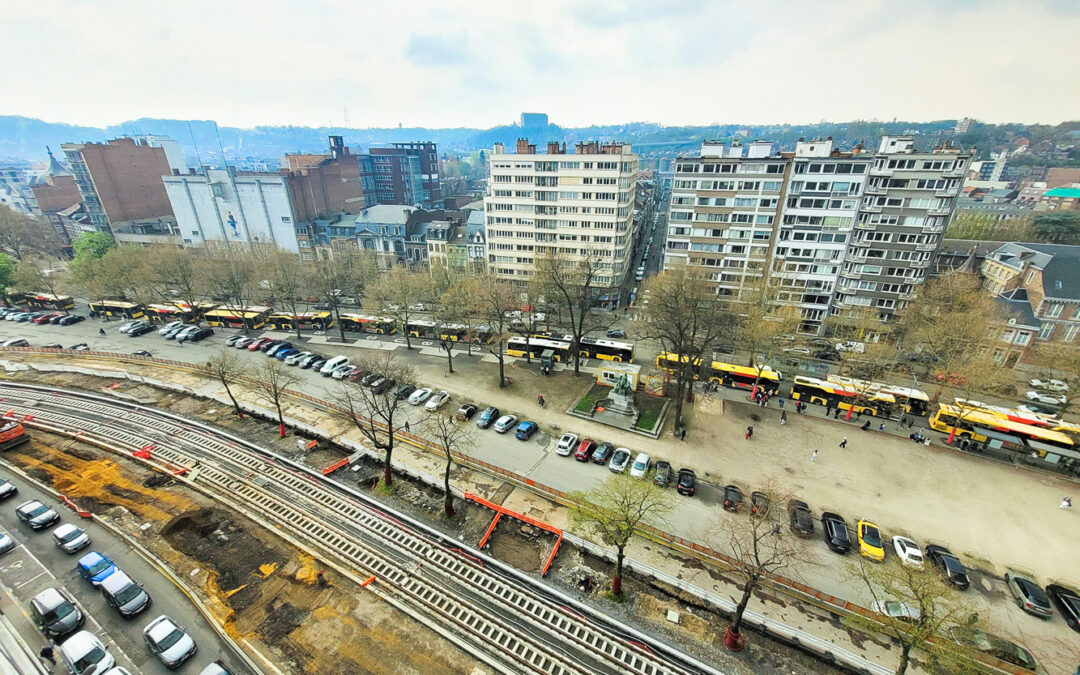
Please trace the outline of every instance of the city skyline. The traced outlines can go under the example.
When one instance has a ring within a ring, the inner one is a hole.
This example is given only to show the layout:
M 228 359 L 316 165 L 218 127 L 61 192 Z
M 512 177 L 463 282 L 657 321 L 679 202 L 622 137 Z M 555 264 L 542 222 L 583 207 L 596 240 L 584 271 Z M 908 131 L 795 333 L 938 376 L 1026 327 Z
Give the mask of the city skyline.
M 100 126 L 137 118 L 212 119 L 233 126 L 292 124 L 306 126 L 484 128 L 514 121 L 522 110 L 547 111 L 552 121 L 569 127 L 647 121 L 676 125 L 806 123 L 817 120 L 886 119 L 933 120 L 974 116 L 989 122 L 1057 123 L 1074 117 L 1080 94 L 1060 86 L 1080 73 L 1080 64 L 1068 56 L 1070 37 L 1080 26 L 1080 8 L 1065 2 L 1009 3 L 909 3 L 900 17 L 887 2 L 810 4 L 777 1 L 753 8 L 731 3 L 553 4 L 543 16 L 527 7 L 506 7 L 493 14 L 481 3 L 431 4 L 403 18 L 394 10 L 328 1 L 317 6 L 280 0 L 267 6 L 239 3 L 211 6 L 111 4 L 107 9 L 77 4 L 7 7 L 0 56 L 21 66 L 8 74 L 8 98 L 0 113 Z M 59 43 L 58 36 L 72 24 L 93 38 Z M 123 39 L 100 39 L 122 31 Z

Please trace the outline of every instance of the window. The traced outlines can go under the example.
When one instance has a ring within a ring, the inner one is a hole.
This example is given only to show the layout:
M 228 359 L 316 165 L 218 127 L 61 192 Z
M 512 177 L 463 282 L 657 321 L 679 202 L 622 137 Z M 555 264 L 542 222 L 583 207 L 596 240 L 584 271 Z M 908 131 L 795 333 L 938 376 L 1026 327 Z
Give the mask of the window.
M 1040 339 L 1045 340 L 1049 339 L 1053 331 L 1054 325 L 1055 324 L 1047 323 L 1042 325 L 1039 336 Z
M 1031 284 L 1035 276 L 1035 270 L 1031 270 L 1027 275 L 1025 280 L 1025 284 Z
M 1078 331 L 1080 331 L 1080 325 L 1074 324 L 1068 324 L 1065 328 L 1062 339 L 1066 342 L 1073 342 L 1075 338 Z
M 1031 333 L 1024 331 L 1022 331 L 1017 334 L 1014 344 L 1021 346 L 1027 345 L 1029 342 L 1031 337 Z
M 1057 318 L 1061 316 L 1063 308 L 1063 305 L 1060 303 L 1053 303 L 1048 306 L 1044 316 L 1051 318 Z

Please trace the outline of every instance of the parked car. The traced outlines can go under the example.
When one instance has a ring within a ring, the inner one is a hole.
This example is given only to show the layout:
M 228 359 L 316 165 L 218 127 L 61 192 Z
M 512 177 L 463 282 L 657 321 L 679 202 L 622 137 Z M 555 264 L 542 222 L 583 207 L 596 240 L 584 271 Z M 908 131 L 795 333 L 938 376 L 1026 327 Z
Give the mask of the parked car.
M 519 424 L 515 432 L 515 437 L 519 440 L 528 440 L 538 429 L 537 423 L 530 421 L 524 421 Z
M 14 539 L 5 533 L 0 532 L 0 554 L 4 554 L 14 549 L 17 544 Z
M 10 338 L 0 343 L 0 346 L 5 347 L 25 347 L 29 346 L 29 342 L 25 339 L 21 338 Z
M 1020 404 L 1016 406 L 1016 410 L 1023 412 L 1037 414 L 1058 419 L 1061 419 L 1058 411 L 1052 408 L 1033 403 L 1028 403 L 1026 404 Z
M 158 331 L 160 335 L 164 335 L 174 328 L 183 325 L 183 321 L 176 320 L 165 323 L 160 328 L 159 326 Z M 229 346 L 233 345 L 237 339 L 244 337 L 241 335 L 233 335 L 226 342 Z
M 242 336 L 234 342 L 233 346 L 238 349 L 248 349 L 258 338 Z
M 91 542 L 89 535 L 82 529 L 70 523 L 63 523 L 54 529 L 52 533 L 55 545 L 68 553 L 74 553 L 89 545 Z
M 115 659 L 107 650 L 103 643 L 89 631 L 82 630 L 67 638 L 59 647 L 60 655 L 69 671 L 75 675 L 82 675 L 86 673 L 103 673 L 115 666 Z
M 860 519 L 857 523 L 857 535 L 859 543 L 859 551 L 861 555 L 877 562 L 884 561 L 885 553 L 879 528 L 873 523 L 864 519 Z
M 48 343 L 41 346 L 42 349 L 63 349 L 62 344 L 58 343 Z
M 325 357 L 317 353 L 312 352 L 308 355 L 301 358 L 297 359 L 296 365 L 302 369 L 306 369 L 313 368 L 316 362 L 320 361 L 325 362 Z
M 630 467 L 630 476 L 640 478 L 645 477 L 650 467 L 650 455 L 647 453 L 639 452 Z
M 1043 380 L 1038 378 L 1029 380 L 1028 384 L 1032 387 L 1036 389 L 1048 390 L 1058 392 L 1067 392 L 1069 389 L 1068 383 L 1060 380 L 1054 379 Z
M 68 315 L 61 318 L 57 321 L 57 324 L 63 326 L 73 325 L 74 324 L 83 321 L 87 317 L 80 315 Z
M 771 503 L 769 496 L 765 493 L 761 491 L 752 491 L 750 500 L 751 506 L 751 515 L 765 517 L 768 513 Z
M 402 383 L 397 388 L 394 395 L 399 400 L 403 400 L 409 397 L 416 389 L 415 385 L 408 383 Z
M 299 354 L 301 352 L 294 347 L 282 347 L 275 349 L 273 354 L 267 354 L 276 359 L 283 362 L 287 360 L 287 358 L 295 354 Z
M 408 399 L 408 403 L 415 406 L 422 404 L 432 396 L 433 390 L 425 387 L 417 389 L 412 393 Z
M 1046 593 L 1050 598 L 1069 626 L 1075 631 L 1080 632 L 1080 594 L 1069 588 L 1056 584 L 1052 584 L 1046 587 Z
M 561 437 L 556 445 L 555 452 L 561 456 L 569 456 L 578 443 L 578 435 L 571 433 L 566 433 Z
M 580 441 L 576 450 L 574 456 L 577 461 L 589 461 L 597 445 L 595 441 L 586 437 Z
M 1024 611 L 1035 616 L 1048 619 L 1052 617 L 1053 611 L 1050 601 L 1043 589 L 1037 583 L 1026 577 L 1010 572 L 1006 572 L 1003 578 L 1017 602 L 1018 606 Z
M 154 327 L 149 324 L 143 324 L 142 325 L 134 326 L 126 332 L 129 337 L 137 337 L 153 331 Z
M 131 353 L 133 356 L 153 357 L 150 351 L 144 350 L 137 350 Z
M 347 363 L 337 367 L 328 374 L 332 379 L 343 380 L 356 373 L 358 369 L 357 367 Z
M 968 589 L 970 582 L 966 570 L 961 562 L 947 548 L 936 545 L 927 545 L 924 550 L 926 557 L 945 575 L 947 583 L 961 590 Z
M 396 380 L 389 377 L 383 376 L 379 378 L 372 384 L 371 389 L 374 394 L 381 394 L 385 392 L 395 385 L 396 385 Z
M 33 597 L 30 603 L 30 611 L 31 619 L 48 638 L 61 638 L 79 629 L 85 622 L 86 616 L 73 597 L 65 590 L 61 588 L 50 587 L 43 590 Z
M 800 346 L 794 346 L 792 347 L 783 348 L 782 352 L 791 354 L 806 355 L 810 355 L 811 351 L 808 347 Z
M 723 508 L 731 512 L 737 512 L 741 507 L 743 495 L 741 489 L 737 486 L 733 484 L 729 484 L 724 487 L 723 496 Z
M 822 514 L 821 519 L 825 541 L 829 549 L 840 554 L 845 554 L 849 552 L 850 548 L 850 540 L 846 523 L 840 515 L 830 512 L 826 512 Z
M 608 469 L 615 473 L 623 473 L 629 464 L 631 457 L 631 453 L 627 448 L 616 448 L 608 464 Z
M 149 623 L 143 630 L 144 641 L 152 653 L 169 669 L 176 669 L 197 653 L 197 645 L 183 627 L 179 625 L 166 615 L 161 615 Z
M 64 315 L 61 313 L 47 313 L 45 314 L 41 314 L 35 317 L 32 322 L 36 324 L 44 324 L 49 323 L 52 319 L 61 317 Z
M 378 373 L 372 372 L 367 372 L 360 380 L 360 384 L 363 386 L 370 387 L 373 382 L 383 376 Z
M 0 500 L 6 499 L 16 495 L 18 491 L 17 487 L 8 480 L 0 477 Z
M 482 429 L 486 429 L 492 425 L 494 421 L 498 419 L 500 415 L 500 412 L 498 408 L 489 406 L 482 411 L 476 421 L 476 426 Z
M 88 351 L 89 349 L 88 343 L 77 343 L 68 347 L 69 350 L 78 351 Z
M 333 371 L 343 365 L 348 365 L 349 361 L 348 357 L 340 355 L 329 359 L 320 367 L 319 372 L 325 377 L 329 377 Z
M 237 343 L 248 338 L 241 334 L 236 334 L 227 338 L 225 341 L 226 346 L 236 347 Z M 163 334 L 172 326 L 181 323 L 179 322 L 171 322 L 162 328 L 159 332 Z
M 504 415 L 497 420 L 494 425 L 494 430 L 498 433 L 505 433 L 515 426 L 517 424 L 518 418 L 513 415 Z
M 696 490 L 696 475 L 693 470 L 686 468 L 682 468 L 678 471 L 676 488 L 678 493 L 683 495 L 690 496 L 694 495 Z
M 808 505 L 803 501 L 794 499 L 789 501 L 788 505 L 789 525 L 790 530 L 797 536 L 801 538 L 812 538 L 814 535 L 813 517 Z
M 671 483 L 672 475 L 673 471 L 670 463 L 663 460 L 658 460 L 654 466 L 653 483 L 660 487 L 665 488 Z
M 76 570 L 81 577 L 89 582 L 94 586 L 99 586 L 102 581 L 116 571 L 116 566 L 111 560 L 99 552 L 92 551 L 80 558 L 76 565 Z
M 161 334 L 166 340 L 175 340 L 179 334 L 194 328 L 195 326 L 183 323 L 178 323 Z M 247 339 L 253 341 L 252 337 Z
M 628 337 L 625 331 L 620 329 L 613 329 L 606 332 L 606 337 L 611 338 L 617 338 L 619 339 Z
M 283 359 L 286 365 L 295 366 L 302 360 L 313 354 L 309 351 L 301 351 L 297 350 L 289 354 Z
M 903 565 L 919 568 L 924 567 L 924 562 L 922 552 L 917 544 L 909 538 L 899 535 L 895 535 L 892 539 L 894 549 L 898 557 Z
M 118 332 L 126 334 L 133 328 L 139 326 L 147 324 L 142 320 L 137 319 L 135 320 L 131 320 L 123 323 L 117 328 Z
M 1046 405 L 1057 406 L 1062 405 L 1067 402 L 1067 398 L 1063 395 L 1057 394 L 1046 393 L 1033 390 L 1028 390 L 1024 396 L 1029 400 Z
M 272 350 L 276 349 L 282 345 L 287 344 L 291 344 L 286 340 L 272 340 L 271 340 L 260 345 L 253 351 L 259 351 L 264 353 L 268 353 Z
M 151 598 L 139 583 L 131 579 L 123 570 L 118 570 L 102 581 L 100 588 L 107 604 L 113 607 L 125 618 L 130 618 L 149 608 L 152 603 Z
M 965 626 L 958 625 L 949 628 L 948 633 L 957 644 L 974 649 L 978 651 L 1033 672 L 1039 672 L 1038 664 L 1032 655 L 1025 648 L 991 634 Z
M 434 393 L 426 403 L 425 408 L 428 411 L 436 411 L 448 402 L 450 398 L 449 393 L 442 389 L 441 391 Z
M 53 509 L 36 500 L 29 500 L 19 505 L 16 510 L 16 515 L 19 520 L 25 523 L 34 530 L 41 530 L 54 524 L 61 519 L 59 514 Z
M 214 329 L 207 327 L 195 327 L 195 329 L 190 331 L 185 331 L 179 334 L 176 338 L 178 342 L 198 342 L 214 334 Z
M 834 348 L 839 352 L 844 352 L 865 353 L 865 343 L 861 342 L 848 340 L 835 343 Z
M 274 342 L 273 338 L 265 337 L 260 337 L 252 340 L 246 347 L 249 351 L 256 351 L 267 345 L 268 345 Z
M 614 452 L 614 445 L 608 442 L 601 442 L 596 445 L 590 460 L 594 463 L 602 465 L 606 464 Z
M 886 599 L 881 601 L 876 600 L 871 603 L 871 609 L 876 612 L 897 620 L 909 623 L 913 623 L 918 622 L 921 617 L 921 613 L 918 608 L 897 600 Z

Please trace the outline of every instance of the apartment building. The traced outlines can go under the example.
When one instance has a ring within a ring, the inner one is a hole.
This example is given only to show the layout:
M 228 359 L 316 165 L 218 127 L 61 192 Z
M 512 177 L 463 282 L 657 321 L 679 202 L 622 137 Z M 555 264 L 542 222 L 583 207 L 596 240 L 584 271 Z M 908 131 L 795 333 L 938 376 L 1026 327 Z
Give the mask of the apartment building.
M 368 155 L 360 155 L 361 167 L 369 160 L 374 180 L 376 200 L 378 204 L 397 204 L 415 206 L 429 210 L 443 208 L 443 198 L 438 165 L 437 143 L 429 142 L 394 143 L 392 148 L 370 148 Z
M 939 146 L 928 152 L 917 152 L 911 136 L 883 136 L 870 168 L 849 249 L 842 269 L 835 299 L 838 308 L 868 306 L 883 320 L 889 320 L 913 298 L 915 290 L 927 280 L 933 261 L 941 247 L 944 232 L 956 201 L 972 155 L 950 145 Z
M 61 213 L 80 203 L 81 197 L 72 173 L 53 156 L 51 149 L 47 148 L 49 167 L 31 183 L 31 188 L 40 212 L 52 225 L 57 233 L 62 249 L 69 252 L 72 239 L 80 233 L 69 231 L 68 222 Z
M 987 256 L 982 267 L 986 290 L 997 297 L 1026 301 L 1035 320 L 1039 340 L 1075 343 L 1080 332 L 1080 246 L 1012 242 L 1003 244 Z
M 488 268 L 495 275 L 516 285 L 524 285 L 534 273 L 537 257 L 558 252 L 571 258 L 599 260 L 602 273 L 596 281 L 603 293 L 596 300 L 606 307 L 617 307 L 627 294 L 624 284 L 629 272 L 638 161 L 629 144 L 589 142 L 577 143 L 574 154 L 567 154 L 565 145 L 549 142 L 546 153 L 537 153 L 536 146 L 519 138 L 515 153 L 509 153 L 498 143 L 488 157 L 490 177 L 484 203 Z

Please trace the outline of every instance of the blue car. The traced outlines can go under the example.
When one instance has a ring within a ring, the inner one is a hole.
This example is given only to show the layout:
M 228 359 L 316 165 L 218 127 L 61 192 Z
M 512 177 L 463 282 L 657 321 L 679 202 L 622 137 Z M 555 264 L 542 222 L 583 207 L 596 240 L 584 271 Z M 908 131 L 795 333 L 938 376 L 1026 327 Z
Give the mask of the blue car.
M 279 360 L 284 361 L 287 357 L 300 352 L 299 350 L 294 348 L 287 348 L 285 349 L 280 349 L 274 353 L 274 357 Z
M 266 356 L 271 357 L 275 357 L 282 351 L 288 350 L 293 348 L 295 346 L 290 342 L 286 341 L 276 345 L 266 350 Z
M 520 440 L 527 440 L 537 431 L 538 426 L 535 422 L 525 421 L 518 426 L 514 436 Z
M 99 586 L 103 580 L 110 576 L 117 569 L 112 560 L 97 552 L 90 552 L 79 559 L 77 566 L 77 570 L 80 576 L 95 586 Z

